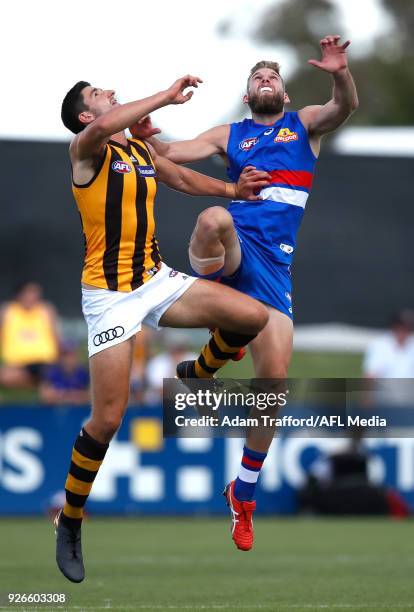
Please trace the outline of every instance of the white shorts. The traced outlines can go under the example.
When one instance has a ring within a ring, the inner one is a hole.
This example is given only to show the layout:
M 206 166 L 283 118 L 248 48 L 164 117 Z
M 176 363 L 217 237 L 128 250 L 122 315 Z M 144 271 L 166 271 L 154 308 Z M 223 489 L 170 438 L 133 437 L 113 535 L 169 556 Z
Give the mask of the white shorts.
M 163 262 L 161 268 L 150 280 L 132 292 L 121 292 L 98 288 L 94 289 L 86 289 L 82 287 L 82 310 L 88 329 L 88 349 L 89 357 L 105 349 L 125 341 L 140 331 L 142 322 L 156 329 L 160 329 L 158 324 L 161 317 L 166 311 L 197 279 L 172 269 Z

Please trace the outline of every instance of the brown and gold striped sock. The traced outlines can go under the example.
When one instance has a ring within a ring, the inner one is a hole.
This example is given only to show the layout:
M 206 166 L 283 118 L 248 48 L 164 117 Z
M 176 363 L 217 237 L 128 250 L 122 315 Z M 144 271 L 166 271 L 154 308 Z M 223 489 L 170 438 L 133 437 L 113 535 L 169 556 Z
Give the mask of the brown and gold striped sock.
M 74 528 L 80 528 L 83 516 L 83 510 L 96 476 L 104 458 L 109 445 L 101 443 L 93 438 L 82 428 L 81 432 L 76 440 L 73 448 L 70 467 L 65 486 L 66 500 L 60 520 L 69 527 Z
M 217 328 L 212 335 L 211 339 L 203 348 L 199 357 L 195 362 L 194 367 L 195 374 L 197 378 L 210 378 L 234 356 L 243 347 L 256 337 L 256 335 L 248 335 L 225 331 Z

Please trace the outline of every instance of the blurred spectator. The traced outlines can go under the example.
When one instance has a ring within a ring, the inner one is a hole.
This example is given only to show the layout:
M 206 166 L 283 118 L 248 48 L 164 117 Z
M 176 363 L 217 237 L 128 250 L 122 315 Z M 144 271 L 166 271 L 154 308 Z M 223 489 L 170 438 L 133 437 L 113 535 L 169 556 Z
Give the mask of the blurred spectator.
M 40 387 L 40 397 L 43 402 L 47 404 L 63 404 L 82 405 L 90 402 L 89 387 L 89 375 L 87 367 L 80 362 L 78 346 L 73 341 L 67 340 L 61 346 L 59 360 L 57 363 L 46 368 L 43 381 Z
M 410 512 L 406 503 L 396 491 L 371 484 L 368 475 L 368 455 L 357 441 L 351 440 L 349 446 L 341 451 L 331 454 L 322 454 L 309 468 L 307 482 L 298 495 L 299 507 L 302 512 L 329 515 L 390 515 L 400 518 L 407 517 Z
M 38 284 L 31 281 L 21 286 L 16 293 L 14 300 L 2 306 L 0 313 L 0 342 L 3 365 L 0 369 L 0 384 L 8 388 L 23 389 L 29 389 L 35 387 L 39 383 L 44 365 L 54 363 L 58 356 L 58 337 L 56 312 L 53 306 L 43 300 L 42 287 Z
M 372 401 L 379 405 L 410 406 L 414 405 L 414 337 L 412 333 L 414 328 L 414 310 L 403 310 L 392 317 L 390 321 L 390 330 L 370 345 L 365 355 L 363 365 L 363 372 L 365 377 L 372 380 L 371 390 L 372 394 Z
M 146 379 L 148 387 L 145 397 L 147 403 L 154 403 L 162 401 L 163 378 L 174 378 L 176 375 L 176 367 L 178 363 L 184 360 L 192 360 L 197 358 L 197 355 L 191 350 L 189 337 L 185 333 L 172 331 L 166 337 L 166 342 L 167 350 L 150 359 L 147 365 L 146 372 Z

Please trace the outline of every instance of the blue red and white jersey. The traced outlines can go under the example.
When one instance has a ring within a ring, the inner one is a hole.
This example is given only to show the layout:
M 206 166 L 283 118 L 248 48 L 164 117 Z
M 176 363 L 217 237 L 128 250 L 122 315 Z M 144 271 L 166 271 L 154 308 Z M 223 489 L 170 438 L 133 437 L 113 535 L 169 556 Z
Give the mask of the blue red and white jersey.
M 248 234 L 253 241 L 272 258 L 283 263 L 291 263 L 296 243 L 296 235 L 300 225 L 313 180 L 315 164 L 317 159 L 311 149 L 307 131 L 300 120 L 297 112 L 286 112 L 282 118 L 272 125 L 257 124 L 251 118 L 231 125 L 227 149 L 228 167 L 228 177 L 236 183 L 243 169 L 250 165 L 267 172 L 273 177 L 271 183 L 260 191 L 261 200 L 255 202 L 243 201 L 233 201 L 229 208 L 237 229 Z

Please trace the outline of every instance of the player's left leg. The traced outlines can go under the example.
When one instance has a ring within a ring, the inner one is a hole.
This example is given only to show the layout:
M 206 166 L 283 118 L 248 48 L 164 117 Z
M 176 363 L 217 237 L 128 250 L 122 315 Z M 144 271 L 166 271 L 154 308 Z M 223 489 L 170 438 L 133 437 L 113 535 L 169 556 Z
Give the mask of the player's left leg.
M 253 532 L 252 515 L 256 506 L 254 495 L 256 485 L 261 469 L 274 436 L 274 426 L 264 426 L 251 428 L 248 434 L 239 471 L 237 478 L 226 487 L 225 495 L 232 514 L 233 521 L 232 536 L 237 547 L 242 550 L 250 550 L 253 544 Z M 285 314 L 268 306 L 269 320 L 266 326 L 250 344 L 250 348 L 257 378 L 268 380 L 272 385 L 272 392 L 280 393 L 284 391 L 288 368 L 292 352 L 293 328 L 292 320 Z M 255 417 L 265 414 L 271 417 L 276 417 L 277 407 L 269 407 L 264 411 L 253 411 L 249 416 Z M 263 381 L 263 390 L 267 389 L 268 385 Z M 277 389 L 273 388 L 275 379 L 277 383 Z M 260 418 L 259 423 L 263 422 Z
M 85 575 L 81 543 L 81 529 L 84 507 L 108 448 L 109 443 L 119 427 L 126 409 L 129 395 L 129 381 L 134 342 L 134 336 L 124 341 L 100 351 L 90 357 L 90 364 L 92 400 L 92 412 L 88 421 L 82 428 L 73 447 L 69 470 L 65 485 L 66 501 L 63 509 L 56 518 L 56 559 L 58 567 L 65 577 L 74 582 L 81 582 Z
M 202 350 L 197 360 L 180 362 L 177 367 L 177 375 L 181 378 L 212 378 L 217 370 L 224 366 L 227 361 L 243 347 L 253 340 L 266 324 L 268 317 L 266 307 L 256 300 L 247 295 L 225 286 L 203 280 L 197 279 L 188 290 L 171 305 L 163 314 L 159 321 L 160 326 L 175 327 L 212 327 L 216 328 L 212 337 Z

